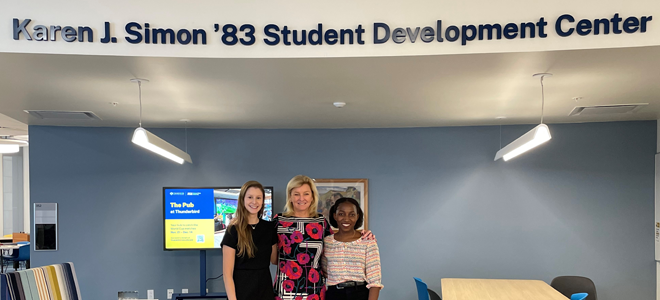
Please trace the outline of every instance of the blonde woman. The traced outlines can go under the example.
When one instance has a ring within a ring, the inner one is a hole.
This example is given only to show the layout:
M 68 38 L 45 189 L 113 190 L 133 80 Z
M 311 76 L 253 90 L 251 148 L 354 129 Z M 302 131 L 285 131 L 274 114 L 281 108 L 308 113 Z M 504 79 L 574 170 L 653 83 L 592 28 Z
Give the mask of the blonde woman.
M 287 200 L 284 212 L 274 218 L 278 238 L 277 251 L 272 253 L 271 262 L 278 265 L 275 285 L 276 300 L 280 300 L 285 298 L 297 300 L 319 300 L 325 297 L 325 278 L 322 272 L 321 259 L 323 252 L 323 239 L 327 236 L 332 235 L 332 231 L 324 216 L 318 214 L 318 192 L 314 181 L 309 177 L 302 175 L 297 175 L 291 179 L 287 185 Z M 366 233 L 373 240 L 373 235 L 366 231 Z
M 269 269 L 272 253 L 277 251 L 277 244 L 278 238 L 274 230 L 274 223 L 261 219 L 264 209 L 264 202 L 265 194 L 263 186 L 257 181 L 248 181 L 243 185 L 239 194 L 236 213 L 230 224 L 222 241 L 224 282 L 227 295 L 229 300 L 273 300 L 272 277 Z

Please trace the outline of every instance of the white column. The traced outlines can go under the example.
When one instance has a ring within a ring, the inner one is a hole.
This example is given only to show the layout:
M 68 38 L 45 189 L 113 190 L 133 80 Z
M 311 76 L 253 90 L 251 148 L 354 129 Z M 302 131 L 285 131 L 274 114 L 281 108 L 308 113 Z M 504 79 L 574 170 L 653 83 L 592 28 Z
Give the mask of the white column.
M 2 236 L 4 231 L 3 228 L 4 224 L 3 220 L 4 216 L 4 193 L 3 189 L 4 183 L 3 160 L 3 156 L 4 155 L 0 154 L 0 237 Z
M 24 200 L 23 204 L 24 212 L 24 232 L 30 234 L 32 228 L 30 220 L 31 205 L 30 201 L 29 168 L 29 146 L 25 146 L 27 147 L 22 147 L 23 153 L 23 190 Z

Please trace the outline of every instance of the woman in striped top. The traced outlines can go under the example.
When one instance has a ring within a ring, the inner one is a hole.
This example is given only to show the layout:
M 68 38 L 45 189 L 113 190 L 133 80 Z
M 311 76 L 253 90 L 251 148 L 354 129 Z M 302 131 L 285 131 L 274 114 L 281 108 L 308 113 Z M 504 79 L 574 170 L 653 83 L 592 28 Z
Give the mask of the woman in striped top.
M 339 198 L 330 210 L 330 222 L 333 227 L 339 228 L 338 232 L 333 235 L 324 238 L 324 249 L 322 260 L 323 273 L 327 275 L 327 283 L 326 300 L 377 300 L 382 287 L 381 280 L 381 272 L 379 252 L 376 241 L 361 239 L 361 234 L 355 230 L 363 224 L 363 213 L 357 201 L 351 198 Z

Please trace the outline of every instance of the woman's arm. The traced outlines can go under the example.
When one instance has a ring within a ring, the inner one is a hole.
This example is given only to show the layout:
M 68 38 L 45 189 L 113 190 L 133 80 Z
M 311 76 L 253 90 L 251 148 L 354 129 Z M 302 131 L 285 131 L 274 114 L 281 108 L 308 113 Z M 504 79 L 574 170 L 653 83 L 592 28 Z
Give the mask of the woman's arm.
M 367 282 L 367 288 L 369 288 L 369 300 L 377 300 L 379 295 L 380 290 L 383 286 L 381 282 L 382 278 L 381 274 L 381 270 L 379 250 L 376 241 L 367 241 L 366 254 L 365 261 L 366 261 L 365 270 Z
M 272 247 L 270 260 L 273 265 L 277 265 L 278 263 L 278 248 L 279 237 L 277 233 L 278 224 L 277 219 L 277 215 L 275 215 L 273 223 L 272 234 Z
M 369 289 L 369 293 L 368 300 L 377 300 L 379 296 L 379 294 L 381 287 L 372 287 Z
M 225 289 L 227 296 L 229 300 L 236 300 L 235 287 L 233 277 L 233 273 L 235 261 L 236 250 L 232 248 L 227 246 L 222 246 L 223 256 L 223 280 L 225 285 Z
M 324 250 L 322 256 L 321 262 L 322 272 L 322 277 L 323 275 L 326 279 L 328 276 L 327 277 L 328 272 L 327 269 L 328 265 L 328 262 L 325 249 Z M 324 244 L 327 243 L 324 239 Z M 325 248 L 325 245 L 324 246 Z
M 277 244 L 273 244 L 272 247 L 270 260 L 273 265 L 277 265 L 278 263 L 278 248 Z

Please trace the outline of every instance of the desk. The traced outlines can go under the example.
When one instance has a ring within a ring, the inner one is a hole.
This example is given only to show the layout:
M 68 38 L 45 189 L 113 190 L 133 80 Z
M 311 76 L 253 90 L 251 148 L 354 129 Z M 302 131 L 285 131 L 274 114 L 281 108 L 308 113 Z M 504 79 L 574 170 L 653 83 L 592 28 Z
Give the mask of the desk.
M 517 280 L 495 279 L 465 279 L 443 278 L 441 280 L 442 296 L 443 300 L 547 300 L 569 300 L 567 298 L 543 281 L 537 280 Z

